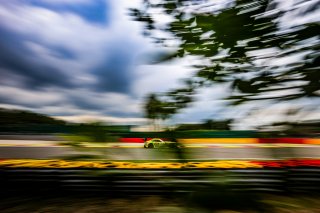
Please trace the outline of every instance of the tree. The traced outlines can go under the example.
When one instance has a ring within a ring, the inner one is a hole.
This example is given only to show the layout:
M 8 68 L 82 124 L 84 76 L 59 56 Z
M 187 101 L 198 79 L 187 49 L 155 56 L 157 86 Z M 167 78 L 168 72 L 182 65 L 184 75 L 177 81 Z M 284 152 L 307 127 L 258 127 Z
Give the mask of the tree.
M 175 113 L 180 109 L 188 106 L 194 99 L 192 98 L 197 88 L 223 82 L 231 82 L 233 91 L 228 98 L 232 104 L 239 104 L 250 101 L 265 100 L 285 101 L 307 97 L 320 97 L 320 74 L 319 35 L 320 29 L 318 20 L 306 19 L 298 21 L 294 24 L 285 22 L 285 18 L 295 13 L 298 18 L 317 12 L 317 2 L 294 1 L 284 9 L 279 1 L 271 0 L 238 0 L 234 2 L 228 1 L 223 7 L 214 1 L 180 0 L 164 0 L 155 2 L 151 0 L 145 0 L 143 9 L 132 9 L 131 14 L 136 20 L 146 23 L 145 34 L 153 38 L 157 43 L 177 49 L 174 53 L 170 53 L 167 57 L 163 57 L 162 60 L 169 60 L 176 57 L 195 56 L 200 57 L 204 60 L 192 64 L 198 72 L 188 80 L 184 87 L 162 94 L 162 99 L 175 109 L 169 113 Z M 155 10 L 162 11 L 172 19 L 164 28 L 159 28 L 153 16 Z M 159 33 L 152 33 L 160 30 L 167 32 L 171 36 L 159 37 Z M 169 40 L 175 40 L 174 46 L 169 46 Z M 190 84 L 193 91 L 186 92 L 190 88 Z M 161 106 L 166 106 L 163 102 Z
M 232 120 L 230 119 L 226 120 L 206 120 L 202 123 L 194 124 L 181 124 L 175 128 L 176 131 L 180 131 L 195 130 L 229 130 L 231 129 L 230 124 L 231 126 Z
M 189 81 L 185 81 L 186 87 L 184 88 L 179 88 L 168 92 L 164 94 L 166 95 L 160 96 L 155 94 L 151 94 L 147 97 L 145 107 L 144 105 L 145 113 L 146 117 L 153 120 L 154 125 L 156 126 L 156 121 L 157 119 L 164 120 L 168 119 L 180 109 L 187 107 L 189 103 L 193 102 L 193 96 L 195 92 L 195 88 L 196 86 L 193 82 Z
M 153 122 L 154 128 L 157 129 L 157 120 L 164 120 L 168 118 L 171 113 L 172 115 L 171 109 L 169 105 L 169 103 L 163 102 L 162 101 L 158 99 L 157 95 L 153 94 L 150 94 L 147 98 L 145 106 L 144 105 L 145 113 L 146 117 L 152 120 Z

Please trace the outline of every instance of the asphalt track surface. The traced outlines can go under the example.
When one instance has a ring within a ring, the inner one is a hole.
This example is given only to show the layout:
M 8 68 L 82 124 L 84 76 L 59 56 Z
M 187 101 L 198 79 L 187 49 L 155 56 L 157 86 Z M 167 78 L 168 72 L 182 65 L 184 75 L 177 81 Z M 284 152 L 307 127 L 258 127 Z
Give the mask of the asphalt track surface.
M 12 141 L 0 140 L 0 159 L 59 159 L 95 157 L 100 159 L 115 160 L 177 160 L 181 158 L 189 160 L 221 160 L 225 159 L 238 160 L 236 159 L 245 160 L 270 160 L 274 159 L 278 160 L 296 158 L 320 158 L 320 145 L 308 145 L 304 146 L 292 145 L 264 145 L 262 144 L 258 146 L 248 145 L 235 145 L 231 144 L 223 145 L 216 144 L 212 145 L 205 144 L 201 145 L 198 144 L 194 146 L 191 145 L 178 151 L 173 149 L 146 149 L 142 147 L 142 144 L 126 144 L 122 145 L 116 144 L 105 147 L 100 147 L 96 146 L 84 148 L 77 148 L 58 145 L 56 142 L 48 141 L 42 141 L 41 143 L 29 140 L 27 144 L 25 141 Z

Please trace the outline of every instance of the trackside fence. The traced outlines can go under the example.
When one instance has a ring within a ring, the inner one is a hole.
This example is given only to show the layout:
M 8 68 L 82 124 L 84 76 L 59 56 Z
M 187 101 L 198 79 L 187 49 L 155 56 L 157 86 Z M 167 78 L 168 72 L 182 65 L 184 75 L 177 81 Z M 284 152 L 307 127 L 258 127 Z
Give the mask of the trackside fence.
M 181 169 L 183 170 L 170 169 L 166 170 L 160 169 L 141 170 L 137 169 L 109 169 L 105 170 L 93 169 L 0 169 L 0 176 L 1 194 L 4 195 L 9 193 L 52 192 L 87 192 L 111 194 L 129 194 L 127 193 L 138 194 L 187 193 L 211 189 L 213 190 L 222 188 L 226 190 L 244 192 L 293 193 L 320 193 L 320 168 L 304 167 L 295 168 L 257 169 Z

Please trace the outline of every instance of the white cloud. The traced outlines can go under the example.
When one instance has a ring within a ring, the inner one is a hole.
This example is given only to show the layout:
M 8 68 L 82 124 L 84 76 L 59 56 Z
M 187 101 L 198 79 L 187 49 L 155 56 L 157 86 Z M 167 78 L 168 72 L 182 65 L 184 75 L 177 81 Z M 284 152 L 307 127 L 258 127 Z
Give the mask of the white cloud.
M 253 103 L 247 103 L 243 105 L 237 107 L 239 113 L 237 116 L 237 110 L 230 110 L 230 112 L 234 118 L 237 118 L 237 120 L 234 124 L 234 129 L 241 130 L 255 129 L 259 126 L 271 124 L 277 122 L 289 121 L 290 122 L 298 122 L 314 120 L 320 120 L 320 113 L 318 109 L 320 102 L 317 98 L 301 98 L 294 100 L 285 102 L 263 101 L 257 101 Z M 296 109 L 298 113 L 291 115 L 287 115 L 288 109 Z
M 47 105 L 56 104 L 56 103 L 65 101 L 63 94 L 57 93 L 50 91 L 50 89 L 43 91 L 26 91 L 26 90 L 15 87 L 5 86 L 0 86 L 0 96 L 3 98 L 9 99 L 9 102 L 14 103 L 18 105 Z
M 93 1 L 91 0 L 41 0 L 41 2 L 43 2 L 51 4 L 89 4 Z
M 29 110 L 40 113 L 45 114 L 68 121 L 82 122 L 87 121 L 98 121 L 127 124 L 132 123 L 141 123 L 146 121 L 140 115 L 135 117 L 128 115 L 133 114 L 139 114 L 141 109 L 137 100 L 133 99 L 129 96 L 115 93 L 106 93 L 104 94 L 81 90 L 76 91 L 64 90 L 59 91 L 55 90 L 51 91 L 49 89 L 45 91 L 28 91 L 13 87 L 1 86 L 0 89 L 0 97 L 8 97 L 7 102 L 12 104 L 0 104 L 0 107 L 15 109 Z M 97 107 L 97 109 L 93 110 L 85 106 L 86 102 L 91 104 Z M 111 116 L 115 113 L 119 114 L 126 113 L 126 116 Z M 78 99 L 84 101 L 82 106 L 75 101 Z M 10 97 L 6 96 L 11 93 Z
M 181 67 L 183 66 L 179 65 L 146 65 L 140 66 L 137 72 L 138 78 L 134 85 L 133 90 L 139 97 L 144 97 L 148 93 L 159 93 L 168 91 L 168 89 L 173 89 L 177 87 L 183 85 L 178 80 L 190 76 L 193 71 L 191 68 Z
M 129 124 L 142 124 L 146 123 L 146 119 L 142 118 L 136 118 L 132 117 L 122 118 L 109 116 L 97 115 L 91 115 L 81 114 L 83 115 L 67 116 L 52 116 L 55 118 L 64 120 L 70 122 L 74 122 L 78 123 L 85 122 L 97 122 L 97 121 L 101 122 L 105 122 L 109 124 L 124 124 L 128 125 Z
M 228 84 L 223 84 L 219 85 L 213 86 L 209 88 L 203 88 L 199 90 L 196 96 L 193 97 L 197 100 L 187 108 L 182 110 L 169 121 L 169 123 L 189 123 L 202 122 L 207 119 L 220 120 L 231 118 L 229 112 L 228 108 L 226 106 L 229 101 L 223 100 L 229 95 L 229 91 L 230 85 Z

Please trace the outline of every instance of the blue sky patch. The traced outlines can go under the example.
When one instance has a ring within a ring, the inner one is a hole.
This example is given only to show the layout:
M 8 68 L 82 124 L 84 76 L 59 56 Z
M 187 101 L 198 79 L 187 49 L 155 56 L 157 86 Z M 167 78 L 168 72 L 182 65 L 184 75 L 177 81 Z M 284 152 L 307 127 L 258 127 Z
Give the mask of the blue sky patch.
M 60 12 L 66 12 L 73 13 L 77 15 L 90 22 L 91 22 L 104 25 L 109 23 L 109 19 L 111 18 L 107 15 L 109 14 L 110 6 L 106 1 L 100 0 L 92 0 L 87 3 L 69 3 L 71 2 L 65 3 L 50 3 L 38 0 L 31 0 L 30 3 L 35 6 L 42 7 L 55 11 Z

